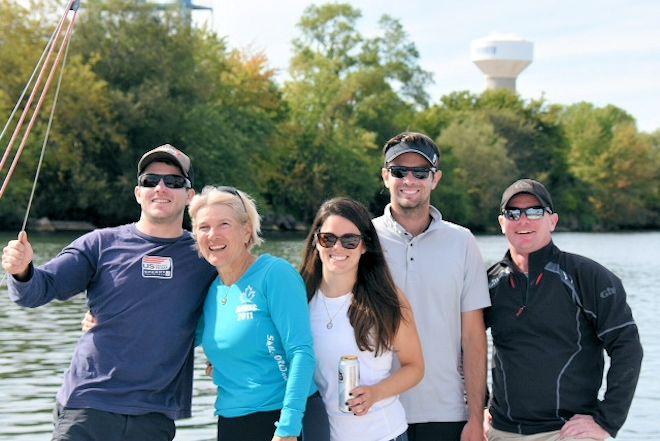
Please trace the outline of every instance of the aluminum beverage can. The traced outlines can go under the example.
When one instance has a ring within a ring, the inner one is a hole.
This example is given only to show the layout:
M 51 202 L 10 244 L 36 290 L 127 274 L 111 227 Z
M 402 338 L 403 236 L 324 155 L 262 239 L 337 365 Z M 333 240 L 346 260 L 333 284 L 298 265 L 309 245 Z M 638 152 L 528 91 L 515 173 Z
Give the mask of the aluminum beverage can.
M 351 411 L 346 403 L 348 400 L 353 398 L 349 394 L 354 388 L 358 387 L 360 382 L 359 367 L 359 362 L 356 355 L 347 355 L 340 358 L 338 369 L 338 402 L 340 411 L 346 413 L 351 413 Z

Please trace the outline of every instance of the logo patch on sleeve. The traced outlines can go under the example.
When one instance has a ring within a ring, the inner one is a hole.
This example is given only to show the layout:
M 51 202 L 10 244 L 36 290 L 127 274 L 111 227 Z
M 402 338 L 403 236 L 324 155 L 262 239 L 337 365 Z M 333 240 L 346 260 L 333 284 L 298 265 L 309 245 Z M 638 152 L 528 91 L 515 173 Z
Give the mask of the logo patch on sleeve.
M 142 274 L 143 278 L 148 278 L 171 279 L 173 274 L 173 263 L 171 257 L 153 256 L 144 256 L 142 259 Z

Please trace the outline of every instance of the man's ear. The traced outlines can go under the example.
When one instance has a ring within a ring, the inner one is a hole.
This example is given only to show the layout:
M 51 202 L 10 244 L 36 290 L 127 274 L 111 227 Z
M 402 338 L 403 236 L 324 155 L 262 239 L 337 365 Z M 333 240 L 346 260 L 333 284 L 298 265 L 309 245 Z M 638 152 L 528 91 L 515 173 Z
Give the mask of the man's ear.
M 502 234 L 506 234 L 505 231 L 505 219 L 503 215 L 499 215 L 498 218 L 498 220 Z
M 383 167 L 381 170 L 381 175 L 383 182 L 384 186 L 389 189 L 388 182 L 389 174 L 389 170 L 388 172 L 387 168 Z
M 442 178 L 442 172 L 441 170 L 437 170 L 435 174 L 434 172 L 432 186 L 432 190 L 434 190 L 437 186 Z
M 195 195 L 196 194 L 194 189 L 192 188 L 188 189 L 187 190 L 187 196 L 186 205 L 189 205 L 192 199 Z
M 550 231 L 553 232 L 554 232 L 559 220 L 559 217 L 557 213 L 553 213 L 551 214 L 550 215 L 550 220 L 551 222 L 550 227 Z

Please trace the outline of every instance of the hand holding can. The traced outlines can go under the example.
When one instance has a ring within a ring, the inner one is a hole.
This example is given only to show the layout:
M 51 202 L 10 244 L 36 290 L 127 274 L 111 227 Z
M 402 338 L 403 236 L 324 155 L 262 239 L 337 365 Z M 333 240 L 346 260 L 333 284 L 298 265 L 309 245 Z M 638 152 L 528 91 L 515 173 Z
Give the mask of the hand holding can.
M 340 411 L 346 413 L 350 413 L 352 412 L 348 405 L 348 401 L 352 398 L 351 393 L 354 388 L 358 387 L 360 382 L 359 371 L 359 362 L 356 355 L 345 355 L 340 358 L 338 370 L 338 402 Z

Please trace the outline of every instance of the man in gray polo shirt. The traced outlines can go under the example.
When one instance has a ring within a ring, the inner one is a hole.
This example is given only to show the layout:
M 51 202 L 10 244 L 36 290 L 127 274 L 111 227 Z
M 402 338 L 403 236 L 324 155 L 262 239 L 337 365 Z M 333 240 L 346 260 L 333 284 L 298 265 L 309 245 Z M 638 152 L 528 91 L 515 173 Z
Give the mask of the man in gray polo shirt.
M 390 140 L 384 146 L 383 183 L 390 192 L 390 201 L 381 217 L 373 220 L 385 252 L 388 264 L 396 283 L 409 299 L 413 309 L 423 347 L 426 367 L 425 377 L 420 384 L 401 395 L 409 425 L 408 433 L 409 441 L 484 441 L 483 412 L 486 383 L 487 347 L 482 309 L 490 305 L 485 267 L 473 236 L 468 229 L 443 220 L 439 210 L 429 204 L 431 192 L 440 182 L 442 174 L 439 169 L 439 149 L 431 139 L 420 133 L 403 132 Z

